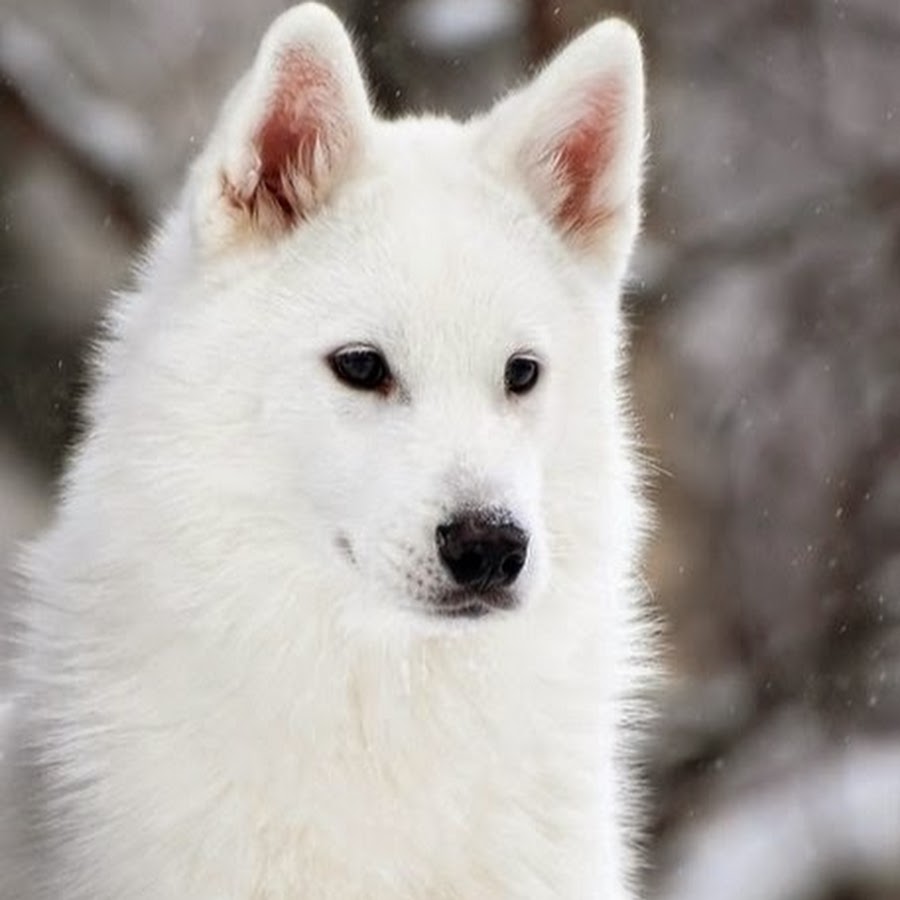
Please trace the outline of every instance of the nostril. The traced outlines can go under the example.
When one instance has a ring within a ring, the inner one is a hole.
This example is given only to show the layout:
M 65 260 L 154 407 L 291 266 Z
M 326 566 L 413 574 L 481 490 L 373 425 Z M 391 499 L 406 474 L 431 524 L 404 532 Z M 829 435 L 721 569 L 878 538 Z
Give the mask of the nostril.
M 525 553 L 516 551 L 508 554 L 501 564 L 501 570 L 503 574 L 510 582 L 516 578 L 524 567 L 525 561 Z

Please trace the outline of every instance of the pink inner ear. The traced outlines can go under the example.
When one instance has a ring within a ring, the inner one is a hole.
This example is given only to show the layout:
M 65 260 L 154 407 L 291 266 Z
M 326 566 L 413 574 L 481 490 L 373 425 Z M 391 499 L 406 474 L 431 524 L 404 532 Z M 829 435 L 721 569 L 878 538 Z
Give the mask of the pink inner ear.
M 349 139 L 342 111 L 342 97 L 338 80 L 327 65 L 304 48 L 287 51 L 279 63 L 276 81 L 265 117 L 252 139 L 260 163 L 258 180 L 250 196 L 237 196 L 237 191 L 229 190 L 229 196 L 252 214 L 259 213 L 261 205 L 268 205 L 288 227 L 305 218 L 316 199 L 318 181 L 326 174 Z
M 593 89 L 584 100 L 580 118 L 563 133 L 561 142 L 556 148 L 552 164 L 555 175 L 561 188 L 561 197 L 556 210 L 556 222 L 565 231 L 572 233 L 590 233 L 616 212 L 606 204 L 598 186 L 612 163 L 617 151 L 623 100 L 623 88 L 617 81 L 611 80 Z

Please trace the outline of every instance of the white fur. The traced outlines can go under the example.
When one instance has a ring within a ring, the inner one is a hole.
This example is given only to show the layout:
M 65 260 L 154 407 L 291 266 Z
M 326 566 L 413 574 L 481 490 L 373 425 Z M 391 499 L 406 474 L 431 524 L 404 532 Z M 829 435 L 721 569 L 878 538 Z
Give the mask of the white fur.
M 347 37 L 330 12 L 310 3 L 284 13 L 266 36 L 255 68 L 236 90 L 149 257 L 137 290 L 116 302 L 89 409 L 90 431 L 71 464 L 54 524 L 26 556 L 29 598 L 21 615 L 13 805 L 16 849 L 0 866 L 3 900 L 398 900 L 499 898 L 625 900 L 630 862 L 622 802 L 633 794 L 620 742 L 641 650 L 631 578 L 641 519 L 617 373 L 622 341 L 617 292 L 636 228 L 642 133 L 642 78 L 638 43 L 626 24 L 605 21 L 584 34 L 536 80 L 489 115 L 463 125 L 431 117 L 385 124 L 369 112 Z M 469 622 L 427 615 L 427 598 L 447 582 L 434 548 L 434 527 L 458 507 L 504 505 L 531 533 L 528 562 L 516 586 L 521 608 Z M 249 198 L 260 173 L 252 135 L 272 106 L 274 60 L 298 47 L 328 61 L 341 89 L 313 125 L 316 152 L 283 183 L 300 213 L 249 212 L 223 195 L 223 178 Z M 579 91 L 612 76 L 621 87 L 609 126 L 612 158 L 592 189 L 611 207 L 597 234 L 573 238 L 554 224 L 556 145 L 579 118 Z M 338 346 L 363 341 L 379 345 L 397 377 L 398 389 L 385 398 L 338 384 L 323 358 Z M 511 399 L 502 390 L 505 360 L 524 348 L 542 357 L 543 378 L 532 394 Z

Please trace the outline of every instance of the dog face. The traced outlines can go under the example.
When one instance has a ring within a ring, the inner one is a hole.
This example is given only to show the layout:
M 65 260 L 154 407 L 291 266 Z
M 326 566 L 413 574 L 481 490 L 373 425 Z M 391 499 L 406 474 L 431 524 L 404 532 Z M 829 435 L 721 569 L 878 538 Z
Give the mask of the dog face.
M 187 185 L 181 234 L 164 238 L 156 253 L 172 276 L 149 351 L 159 415 L 181 410 L 176 428 L 192 451 L 192 507 L 210 509 L 207 534 L 260 527 L 339 584 L 347 614 L 443 623 L 505 613 L 534 601 L 587 520 L 573 513 L 580 501 L 602 503 L 603 425 L 615 415 L 617 292 L 636 228 L 642 131 L 640 52 L 632 31 L 618 21 L 600 24 L 577 40 L 529 86 L 470 124 L 423 118 L 387 124 L 373 118 L 349 41 L 334 16 L 310 3 L 285 13 L 267 33 L 253 68 L 233 93 Z M 163 269 L 152 263 L 148 282 Z
M 340 564 L 356 577 L 366 606 L 390 603 L 419 615 L 461 617 L 514 608 L 539 586 L 546 570 L 546 529 L 542 512 L 542 465 L 559 433 L 559 375 L 577 318 L 574 314 L 549 315 L 562 293 L 552 264 L 520 261 L 522 242 L 487 188 L 482 192 L 431 186 L 428 166 L 411 185 L 412 160 L 402 170 L 385 174 L 380 190 L 352 191 L 302 239 L 288 249 L 266 293 L 272 316 L 256 327 L 267 332 L 264 354 L 255 349 L 252 336 L 228 336 L 247 343 L 235 357 L 255 356 L 266 406 L 259 453 L 279 452 L 277 494 L 270 498 L 309 523 Z M 460 134 L 448 134 L 434 145 L 437 153 Z M 313 263 L 303 243 L 320 247 Z M 365 233 L 359 221 L 378 222 Z

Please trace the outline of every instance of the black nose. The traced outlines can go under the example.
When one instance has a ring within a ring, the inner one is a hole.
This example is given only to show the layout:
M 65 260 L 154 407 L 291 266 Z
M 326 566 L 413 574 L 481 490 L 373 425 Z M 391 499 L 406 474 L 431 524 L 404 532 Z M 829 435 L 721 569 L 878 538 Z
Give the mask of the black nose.
M 481 514 L 464 514 L 436 528 L 436 542 L 442 561 L 458 585 L 480 593 L 485 593 L 496 588 L 507 587 L 515 581 L 525 564 L 527 554 L 528 536 L 523 530 L 510 522 Z

